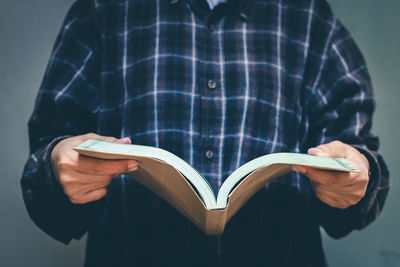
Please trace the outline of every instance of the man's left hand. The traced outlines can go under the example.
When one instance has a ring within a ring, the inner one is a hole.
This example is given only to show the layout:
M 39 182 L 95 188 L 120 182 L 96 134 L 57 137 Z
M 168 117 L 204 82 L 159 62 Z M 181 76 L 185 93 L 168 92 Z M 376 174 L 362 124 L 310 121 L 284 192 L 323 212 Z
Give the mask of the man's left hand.
M 366 157 L 357 150 L 351 146 L 338 141 L 333 141 L 333 142 L 308 149 L 308 154 L 318 156 L 340 158 L 345 158 L 357 168 L 360 172 L 344 172 L 320 170 L 302 166 L 296 166 L 292 169 L 303 174 L 309 178 L 316 195 L 321 201 L 334 208 L 345 209 L 356 204 L 364 197 L 369 181 L 369 163 Z

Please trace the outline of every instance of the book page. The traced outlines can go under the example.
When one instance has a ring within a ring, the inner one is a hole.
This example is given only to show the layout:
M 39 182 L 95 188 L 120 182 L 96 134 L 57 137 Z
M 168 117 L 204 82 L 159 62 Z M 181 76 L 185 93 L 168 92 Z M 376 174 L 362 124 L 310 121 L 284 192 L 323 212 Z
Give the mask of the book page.
M 345 159 L 341 158 L 332 158 L 313 156 L 305 154 L 293 153 L 276 153 L 259 157 L 243 165 L 236 170 L 225 180 L 218 193 L 217 202 L 217 207 L 225 207 L 227 204 L 228 196 L 232 190 L 241 180 L 252 172 L 262 167 L 268 166 L 276 164 L 288 166 L 288 171 L 291 171 L 291 166 L 300 165 L 321 169 L 341 171 L 358 171 L 352 164 Z M 264 174 L 267 176 L 270 174 L 266 173 Z
M 81 154 L 98 158 L 113 159 L 117 159 L 132 158 L 128 156 L 146 157 L 160 160 L 174 167 L 178 171 L 194 186 L 200 197 L 208 208 L 212 208 L 216 206 L 216 198 L 211 186 L 205 178 L 196 170 L 183 160 L 172 153 L 162 149 L 154 147 L 131 144 L 122 144 L 96 139 L 90 139 L 73 149 Z

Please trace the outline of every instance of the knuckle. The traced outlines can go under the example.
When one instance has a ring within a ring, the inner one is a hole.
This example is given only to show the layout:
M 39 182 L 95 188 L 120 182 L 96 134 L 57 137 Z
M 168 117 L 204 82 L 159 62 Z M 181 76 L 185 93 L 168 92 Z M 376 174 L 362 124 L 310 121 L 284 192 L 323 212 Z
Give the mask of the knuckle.
M 127 171 L 128 170 L 128 166 L 127 166 L 126 162 L 120 161 L 122 162 L 115 162 L 115 166 L 114 163 L 110 168 L 110 174 L 114 176 L 113 177 L 117 176 L 122 173 Z
M 81 198 L 69 197 L 70 202 L 74 204 L 84 204 L 84 202 Z
M 317 148 L 320 150 L 325 151 L 328 144 L 321 144 L 316 147 Z
M 340 209 L 345 209 L 349 207 L 349 206 L 351 206 L 346 203 L 342 203 L 344 204 L 339 204 L 338 207 Z
M 358 199 L 354 199 L 351 204 L 351 205 L 355 205 L 360 202 L 362 198 L 356 198 Z
M 362 197 L 358 194 L 354 194 L 349 196 L 345 199 L 345 201 L 348 207 L 356 204 L 360 201 Z
M 65 156 L 63 156 L 59 158 L 58 162 L 58 166 L 60 169 L 71 168 L 73 166 L 73 162 L 72 161 L 69 157 Z
M 63 188 L 64 193 L 68 196 L 74 198 L 76 191 L 76 190 L 71 187 L 67 186 Z
M 358 203 L 358 200 L 354 198 L 350 199 L 349 198 L 346 202 L 347 207 L 354 205 Z
M 67 187 L 74 183 L 74 179 L 73 179 L 66 175 L 60 175 L 59 179 L 59 183 L 65 188 L 69 188 Z
M 363 175 L 362 175 L 359 173 L 351 173 L 347 174 L 350 180 L 356 181 L 361 179 Z
M 106 136 L 107 137 L 103 137 L 102 139 L 107 141 L 114 142 L 118 140 L 118 139 L 114 137 Z
M 318 196 L 320 200 L 326 204 L 331 204 L 330 201 L 331 200 L 327 197 L 323 195 L 320 195 Z
M 103 188 L 100 193 L 99 195 L 100 197 L 98 198 L 104 197 L 107 193 L 107 189 L 105 188 Z
M 96 138 L 98 135 L 92 132 L 85 134 L 84 136 L 88 138 Z
M 93 165 L 93 168 L 92 169 L 95 174 L 101 175 L 105 174 L 105 171 L 102 165 L 103 164 L 98 163 L 100 162 L 95 161 Z
M 331 142 L 330 145 L 337 146 L 341 146 L 343 143 L 342 142 L 338 140 L 335 140 Z
M 363 174 L 365 175 L 360 176 L 360 178 L 359 178 L 361 183 L 366 184 L 369 182 L 369 178 L 367 174 Z
M 345 209 L 352 205 L 351 204 L 349 200 L 345 198 L 340 198 L 339 200 L 338 198 L 336 202 L 335 200 L 334 207 L 341 209 Z
M 365 196 L 365 192 L 358 192 L 353 194 L 353 198 L 357 203 Z
M 318 190 L 315 190 L 315 193 L 318 198 L 324 202 L 327 200 L 327 197 Z
M 101 189 L 100 189 L 97 195 L 93 197 L 92 197 L 90 201 L 95 201 L 100 199 L 104 197 L 107 193 L 107 189 L 105 188 Z
M 316 190 L 315 193 L 318 198 L 323 201 L 327 198 L 326 197 L 320 193 L 320 192 Z

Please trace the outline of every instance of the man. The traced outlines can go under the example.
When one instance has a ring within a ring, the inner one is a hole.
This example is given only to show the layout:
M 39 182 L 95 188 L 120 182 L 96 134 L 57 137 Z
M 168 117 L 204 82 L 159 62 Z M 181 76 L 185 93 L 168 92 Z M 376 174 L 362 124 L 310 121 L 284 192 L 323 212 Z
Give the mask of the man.
M 364 227 L 376 218 L 383 205 L 388 189 L 388 172 L 381 156 L 377 153 L 378 141 L 370 132 L 374 101 L 371 85 L 364 61 L 352 38 L 332 13 L 325 0 L 218 1 L 190 0 L 173 1 L 78 0 L 69 12 L 55 46 L 29 125 L 32 154 L 27 162 L 22 181 L 25 202 L 32 219 L 49 235 L 65 243 L 88 232 L 86 266 L 325 266 L 319 227 L 323 227 L 331 237 L 337 238 Z M 345 157 L 359 169 L 361 173 L 341 174 L 298 167 L 291 173 L 272 182 L 259 192 L 234 216 L 221 236 L 207 236 L 166 203 L 131 179 L 120 174 L 138 168 L 135 161 L 102 161 L 78 156 L 71 148 L 92 137 L 125 143 L 134 143 L 162 147 L 180 156 L 205 175 L 216 192 L 228 174 L 242 164 L 261 155 L 283 151 L 300 152 L 330 157 Z

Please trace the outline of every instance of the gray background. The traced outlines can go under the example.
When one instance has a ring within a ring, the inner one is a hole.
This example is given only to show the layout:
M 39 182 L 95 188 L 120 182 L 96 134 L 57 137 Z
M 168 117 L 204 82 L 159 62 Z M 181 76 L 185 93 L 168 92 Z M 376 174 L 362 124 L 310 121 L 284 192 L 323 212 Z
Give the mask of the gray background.
M 56 36 L 66 13 L 73 0 L 0 0 L 0 161 L 0 266 L 10 267 L 15 266 L 82 266 L 84 252 L 84 241 L 74 241 L 68 246 L 56 242 L 39 230 L 29 218 L 24 206 L 19 185 L 19 181 L 23 166 L 28 154 L 27 120 L 33 109 L 34 99 L 40 84 Z M 400 99 L 398 87 L 400 83 L 400 18 L 400 0 L 377 1 L 373 0 L 330 0 L 332 6 L 337 15 L 348 28 L 360 46 L 368 63 L 377 96 L 378 106 L 373 127 L 375 132 L 381 139 L 381 150 L 391 171 L 392 187 L 384 211 L 376 222 L 361 232 L 354 232 L 344 239 L 333 240 L 324 235 L 324 244 L 331 266 L 362 266 L 366 267 L 387 266 L 400 266 L 400 183 L 398 179 L 400 172 L 399 152 L 400 148 L 398 140 L 400 132 L 398 103 Z

